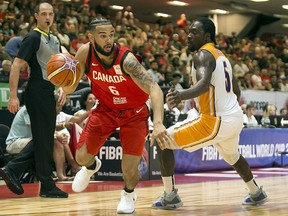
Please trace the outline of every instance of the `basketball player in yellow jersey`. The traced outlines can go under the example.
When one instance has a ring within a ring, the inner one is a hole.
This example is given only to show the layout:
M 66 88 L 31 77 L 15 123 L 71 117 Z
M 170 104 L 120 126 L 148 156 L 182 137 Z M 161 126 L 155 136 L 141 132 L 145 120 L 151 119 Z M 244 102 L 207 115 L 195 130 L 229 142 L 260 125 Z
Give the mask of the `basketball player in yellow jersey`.
M 188 47 L 190 51 L 195 52 L 193 57 L 192 78 L 193 84 L 191 88 L 180 92 L 174 89 L 170 90 L 167 95 L 167 101 L 172 107 L 184 100 L 195 98 L 197 108 L 199 113 L 199 117 L 190 121 L 186 121 L 181 125 L 173 126 L 166 131 L 174 138 L 175 142 L 171 145 L 170 143 L 163 140 L 156 139 L 158 146 L 157 150 L 164 187 L 164 195 L 153 203 L 152 207 L 164 209 L 174 209 L 183 205 L 181 200 L 174 185 L 174 155 L 172 149 L 184 149 L 188 151 L 193 151 L 206 146 L 213 145 L 218 151 L 225 161 L 234 168 L 246 184 L 250 192 L 241 204 L 248 205 L 264 204 L 268 199 L 266 193 L 256 183 L 250 168 L 246 160 L 238 151 L 239 137 L 243 124 L 243 114 L 238 102 L 240 95 L 240 91 L 233 77 L 232 69 L 229 61 L 221 51 L 215 48 L 215 25 L 209 18 L 198 18 L 189 26 Z

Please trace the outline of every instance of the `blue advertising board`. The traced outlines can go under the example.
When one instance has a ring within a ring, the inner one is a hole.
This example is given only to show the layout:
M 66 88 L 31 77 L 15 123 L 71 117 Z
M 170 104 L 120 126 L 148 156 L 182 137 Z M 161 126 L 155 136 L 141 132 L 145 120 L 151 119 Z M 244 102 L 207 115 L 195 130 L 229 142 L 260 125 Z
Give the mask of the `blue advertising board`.
M 281 163 L 281 158 L 279 152 L 284 151 L 288 151 L 288 130 L 286 129 L 275 128 L 271 129 L 243 129 L 240 135 L 239 151 L 247 160 L 249 164 L 252 168 L 260 167 L 264 167 L 279 166 Z M 194 152 L 188 152 L 184 150 L 174 150 L 176 163 L 175 166 L 175 173 L 184 173 L 200 171 L 205 171 L 220 170 L 231 169 L 231 166 L 224 161 L 218 152 L 217 149 L 212 146 L 210 146 L 200 149 Z M 288 165 L 288 159 L 284 157 L 283 165 Z

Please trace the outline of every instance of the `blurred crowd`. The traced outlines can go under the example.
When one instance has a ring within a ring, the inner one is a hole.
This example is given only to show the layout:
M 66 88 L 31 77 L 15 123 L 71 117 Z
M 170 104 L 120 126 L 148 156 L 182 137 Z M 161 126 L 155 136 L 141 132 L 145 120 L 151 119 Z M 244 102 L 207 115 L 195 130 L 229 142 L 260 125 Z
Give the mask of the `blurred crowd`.
M 153 23 L 144 23 L 137 19 L 137 14 L 134 14 L 132 7 L 128 5 L 112 16 L 110 15 L 109 0 L 99 0 L 96 5 L 92 6 L 92 1 L 86 0 L 82 3 L 69 3 L 53 0 L 51 2 L 55 9 L 55 21 L 52 26 L 51 31 L 60 38 L 63 49 L 74 55 L 81 45 L 88 42 L 87 36 L 89 32 L 88 25 L 91 19 L 101 16 L 112 20 L 116 28 L 115 41 L 123 45 L 131 48 L 134 52 L 142 57 L 142 63 L 152 76 L 159 84 L 163 88 L 174 86 L 178 89 L 188 88 L 191 84 L 190 75 L 190 70 L 192 63 L 192 54 L 187 52 L 187 35 L 189 22 L 186 18 L 185 14 L 179 14 L 179 18 L 175 18 L 175 22 L 166 22 L 162 18 Z M 288 35 L 275 35 L 271 34 L 265 37 L 245 38 L 239 38 L 235 32 L 232 32 L 230 37 L 220 33 L 216 37 L 217 47 L 221 50 L 228 56 L 241 89 L 250 89 L 272 91 L 281 91 L 288 92 L 288 87 L 287 79 L 288 73 Z M 14 0 L 6 1 L 0 0 L 0 18 L 1 22 L 0 33 L 0 81 L 4 81 L 9 79 L 9 72 L 13 58 L 17 55 L 17 51 L 23 38 L 36 25 L 33 13 L 33 9 L 38 2 L 37 0 Z M 20 76 L 25 79 L 29 76 L 26 69 Z M 83 82 L 88 81 L 83 78 Z

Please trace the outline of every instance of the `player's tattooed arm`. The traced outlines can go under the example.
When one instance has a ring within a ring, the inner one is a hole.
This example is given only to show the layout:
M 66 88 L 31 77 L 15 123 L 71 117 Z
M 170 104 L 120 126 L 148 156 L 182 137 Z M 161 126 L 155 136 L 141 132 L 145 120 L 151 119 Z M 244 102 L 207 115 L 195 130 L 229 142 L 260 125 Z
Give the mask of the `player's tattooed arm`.
M 147 93 L 150 93 L 153 87 L 156 83 L 152 78 L 150 75 L 142 65 L 134 56 L 133 54 L 129 53 L 123 63 L 123 67 L 126 73 L 128 73 L 134 81 L 141 89 Z

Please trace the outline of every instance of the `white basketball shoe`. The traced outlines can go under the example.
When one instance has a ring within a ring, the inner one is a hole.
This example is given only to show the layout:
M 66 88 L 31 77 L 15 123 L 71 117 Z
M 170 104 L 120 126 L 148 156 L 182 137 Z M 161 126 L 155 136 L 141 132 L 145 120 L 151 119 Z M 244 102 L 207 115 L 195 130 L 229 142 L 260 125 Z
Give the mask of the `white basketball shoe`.
M 128 193 L 123 190 L 121 192 L 121 199 L 117 207 L 117 213 L 120 214 L 130 214 L 134 212 L 135 210 L 135 204 L 137 197 L 135 192 L 129 193 Z
M 97 156 L 95 156 L 96 166 L 97 167 L 93 170 L 88 170 L 86 166 L 82 166 L 81 170 L 76 173 L 78 174 L 76 174 L 72 184 L 72 190 L 75 192 L 81 192 L 86 189 L 89 184 L 91 178 L 93 174 L 97 172 L 100 168 L 102 164 L 100 160 L 99 160 Z

